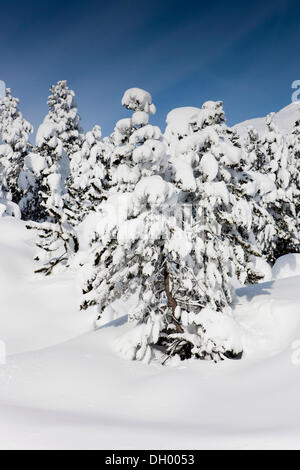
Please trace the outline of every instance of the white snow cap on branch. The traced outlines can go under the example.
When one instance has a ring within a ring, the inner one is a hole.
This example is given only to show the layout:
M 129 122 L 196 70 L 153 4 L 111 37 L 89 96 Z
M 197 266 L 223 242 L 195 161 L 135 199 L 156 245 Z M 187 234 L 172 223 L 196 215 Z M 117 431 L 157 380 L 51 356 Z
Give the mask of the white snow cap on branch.
M 158 175 L 152 175 L 154 176 L 145 177 L 140 180 L 137 184 L 134 191 L 134 195 L 141 199 L 147 199 L 148 204 L 161 204 L 171 200 L 176 196 L 176 189 L 172 184 L 165 181 Z
M 41 146 L 48 140 L 53 137 L 57 136 L 56 126 L 53 122 L 47 121 L 42 123 L 39 127 L 37 131 L 36 138 L 36 145 L 40 147 Z
M 138 88 L 129 88 L 124 94 L 122 100 L 122 105 L 129 109 L 136 111 L 144 111 L 149 114 L 155 114 L 156 110 L 155 106 L 152 103 L 152 98 L 150 93 L 142 89 Z
M 39 176 L 42 172 L 42 171 L 46 169 L 47 166 L 46 159 L 39 154 L 37 153 L 31 152 L 25 157 L 24 162 L 24 167 L 32 172 L 34 175 Z
M 169 112 L 166 119 L 167 125 L 165 132 L 165 136 L 169 139 L 176 137 L 183 137 L 189 135 L 191 118 L 201 111 L 200 108 L 192 107 L 179 107 L 181 108 L 176 108 Z

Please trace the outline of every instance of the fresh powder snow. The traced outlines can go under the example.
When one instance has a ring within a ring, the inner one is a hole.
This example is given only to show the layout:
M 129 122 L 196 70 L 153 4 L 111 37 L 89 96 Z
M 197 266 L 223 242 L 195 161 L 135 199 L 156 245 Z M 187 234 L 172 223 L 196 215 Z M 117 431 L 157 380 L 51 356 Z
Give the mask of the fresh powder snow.
M 300 298 L 299 294 L 300 270 L 299 254 L 277 261 L 290 270 L 280 280 L 276 266 L 273 271 L 274 280 L 254 286 L 236 290 L 234 313 L 245 353 L 244 360 L 219 362 L 193 361 L 170 364 L 166 367 L 158 364 L 147 366 L 138 362 L 125 361 L 115 353 L 114 345 L 128 329 L 126 318 L 131 305 L 118 302 L 94 331 L 93 314 L 87 312 L 83 315 L 78 310 L 76 300 L 79 289 L 76 271 L 67 271 L 42 280 L 33 274 L 34 239 L 31 232 L 26 231 L 24 222 L 8 217 L 0 218 L 0 255 L 2 260 L 0 270 L 0 321 L 1 341 L 5 342 L 7 353 L 6 364 L 0 366 L 0 449 L 65 449 L 120 448 L 161 449 L 165 448 L 286 449 L 298 447 L 300 434 L 299 413 L 300 364 L 295 361 L 300 333 Z

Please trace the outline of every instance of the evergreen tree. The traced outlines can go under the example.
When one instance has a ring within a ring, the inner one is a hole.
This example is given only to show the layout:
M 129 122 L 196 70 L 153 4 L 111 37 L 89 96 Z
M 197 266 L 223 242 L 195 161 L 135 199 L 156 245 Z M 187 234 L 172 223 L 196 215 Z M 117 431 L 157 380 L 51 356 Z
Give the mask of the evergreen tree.
M 38 191 L 39 200 L 36 206 L 37 211 L 36 218 L 38 218 L 40 223 L 32 222 L 26 226 L 29 229 L 36 229 L 39 239 L 37 243 L 38 251 L 36 259 L 42 266 L 35 271 L 42 272 L 47 275 L 51 274 L 55 266 L 60 264 L 67 265 L 71 256 L 79 250 L 78 241 L 75 233 L 68 221 L 65 211 L 64 195 L 65 193 L 65 181 L 69 174 L 69 160 L 64 150 L 62 143 L 57 135 L 56 128 L 52 123 L 44 122 L 40 127 L 37 134 L 36 145 L 34 149 L 35 153 L 29 156 L 32 169 L 36 171 L 38 175 L 35 180 L 35 191 Z
M 161 131 L 157 126 L 153 126 L 149 124 L 149 115 L 155 114 L 156 110 L 149 93 L 141 89 L 135 88 L 131 88 L 126 91 L 122 99 L 122 104 L 126 109 L 134 111 L 131 118 L 122 119 L 117 123 L 112 137 L 115 148 L 113 152 L 109 171 L 110 185 L 110 193 L 131 191 L 135 186 L 141 177 L 147 176 L 152 174 L 154 163 L 151 158 L 151 154 L 155 154 L 156 162 L 155 172 L 159 172 L 162 168 L 164 164 L 163 159 L 165 155 Z
M 117 215 L 123 220 L 122 210 L 125 214 L 127 210 L 128 193 L 133 190 L 138 181 L 143 177 L 158 173 L 164 164 L 165 152 L 160 129 L 148 124 L 149 113 L 154 111 L 151 95 L 146 91 L 139 89 L 130 89 L 125 92 L 122 102 L 127 109 L 135 110 L 133 117 L 125 120 L 119 121 L 114 132 L 113 140 L 119 144 L 112 155 L 109 171 L 110 184 L 109 189 L 109 197 L 107 203 L 100 207 L 100 213 L 105 214 L 106 208 L 112 206 L 112 211 L 117 210 Z M 84 296 L 81 308 L 85 309 L 93 305 L 101 304 L 100 297 L 102 295 L 97 286 L 105 281 L 100 280 L 109 272 L 111 259 L 110 255 L 111 251 L 117 248 L 116 232 L 117 227 L 110 227 L 110 234 L 94 233 L 91 243 L 91 250 L 86 279 L 84 285 Z M 101 259 L 107 267 L 107 271 L 103 268 Z M 117 289 L 111 294 L 117 296 Z M 117 207 L 113 201 L 118 201 Z
M 234 328 L 234 323 L 230 316 L 230 306 L 232 302 L 232 278 L 236 276 L 242 284 L 256 282 L 261 278 L 261 274 L 256 272 L 251 257 L 259 255 L 251 237 L 252 215 L 251 207 L 242 192 L 243 173 L 239 167 L 239 162 L 242 156 L 241 150 L 224 137 L 224 124 L 220 128 L 217 117 L 214 125 L 202 127 L 203 118 L 201 110 L 195 118 L 193 125 L 194 133 L 180 141 L 176 148 L 176 154 L 171 160 L 174 170 L 173 180 L 181 191 L 179 197 L 181 202 L 190 207 L 190 215 L 185 224 L 185 233 L 190 235 L 191 247 L 189 256 L 177 260 L 177 265 L 180 266 L 181 276 L 175 276 L 172 281 L 174 297 L 178 299 L 177 319 L 183 327 L 184 333 L 175 332 L 168 337 L 168 350 L 170 354 L 178 353 L 182 356 L 210 357 L 214 359 L 221 355 L 230 356 L 239 355 L 240 352 L 233 343 L 234 331 L 230 331 L 229 324 Z
M 60 139 L 69 158 L 72 159 L 73 154 L 79 150 L 83 136 L 83 132 L 80 126 L 80 115 L 79 117 L 77 106 L 74 100 L 75 95 L 74 91 L 68 88 L 67 81 L 63 80 L 58 82 L 56 85 L 52 85 L 50 89 L 51 93 L 48 100 L 49 111 L 45 118 L 45 122 L 49 122 L 55 124 L 58 138 Z
M 45 204 L 46 199 L 50 196 L 50 189 L 47 183 L 47 179 L 50 174 L 57 171 L 57 167 L 54 164 L 60 161 L 64 163 L 60 167 L 64 173 L 63 180 L 69 175 L 69 168 L 68 159 L 63 149 L 62 142 L 58 139 L 56 129 L 53 123 L 45 122 L 38 129 L 36 137 L 36 144 L 30 153 L 25 157 L 23 170 L 20 175 L 20 181 L 23 192 L 23 197 L 20 202 L 20 205 L 24 219 L 39 222 L 44 222 L 50 218 L 46 211 Z
M 108 138 L 101 140 L 101 128 L 95 125 L 92 131 L 86 133 L 80 150 L 74 153 L 71 163 L 72 182 L 69 187 L 69 195 L 67 203 L 70 207 L 71 211 L 67 211 L 73 219 L 73 226 L 80 222 L 88 213 L 95 210 L 107 195 L 108 187 L 109 183 L 108 170 L 110 163 L 110 159 L 113 147 Z
M 7 87 L 5 99 L 0 99 L 0 159 L 2 171 L 6 182 L 7 191 L 10 195 L 9 197 L 14 203 L 18 204 L 22 196 L 22 188 L 20 188 L 19 177 L 24 165 L 24 159 L 30 149 L 30 145 L 28 141 L 29 137 L 33 130 L 32 126 L 24 119 L 18 107 L 19 100 L 11 96 L 11 90 Z
M 172 161 L 174 184 L 166 181 L 157 174 L 157 157 L 152 143 L 150 153 L 146 142 L 132 151 L 133 159 L 137 167 L 136 174 L 142 175 L 145 168 L 148 174 L 140 178 L 132 192 L 115 192 L 102 207 L 103 217 L 99 222 L 91 252 L 91 262 L 85 267 L 86 278 L 82 308 L 98 305 L 100 316 L 104 308 L 118 298 L 138 293 L 139 300 L 137 306 L 130 312 L 129 319 L 135 326 L 120 344 L 120 350 L 131 359 L 149 360 L 155 350 L 165 351 L 167 358 L 178 354 L 183 359 L 191 357 L 216 359 L 225 356 L 240 356 L 242 347 L 235 340 L 235 324 L 230 315 L 230 305 L 232 301 L 231 278 L 236 275 L 243 282 L 253 282 L 259 278 L 250 262 L 250 257 L 257 252 L 251 246 L 248 233 L 251 222 L 251 211 L 247 203 L 231 191 L 229 166 L 232 160 L 236 161 L 236 151 L 231 144 L 225 144 L 212 125 L 195 131 L 203 116 L 199 116 L 191 126 L 191 135 L 181 140 Z M 182 226 L 182 217 L 178 217 L 178 206 L 179 202 L 188 213 Z M 158 153 L 160 161 L 163 149 Z M 128 161 L 130 169 L 133 163 Z M 136 157 L 143 154 L 143 159 Z
M 288 145 L 285 138 L 279 131 L 274 122 L 274 113 L 270 113 L 267 117 L 266 121 L 267 125 L 267 132 L 264 139 L 264 144 L 269 162 L 269 171 L 273 176 L 276 189 L 275 198 L 266 205 L 269 212 L 274 219 L 276 224 L 276 237 L 270 251 L 270 260 L 273 262 L 281 256 L 299 250 L 299 233 L 297 229 L 296 212 L 296 191 L 292 177 L 295 173 L 294 161 L 293 156 L 288 150 Z
M 175 155 L 177 145 L 181 140 L 202 129 L 208 126 L 216 126 L 219 130 L 223 129 L 223 125 L 225 121 L 225 116 L 222 101 L 207 101 L 202 106 L 201 111 L 200 108 L 188 107 L 177 108 L 171 111 L 170 112 L 167 117 L 167 124 L 164 136 L 164 142 L 167 148 L 167 152 L 171 157 Z
M 246 159 L 244 168 L 249 178 L 246 178 L 243 187 L 244 194 L 252 208 L 252 229 L 258 249 L 265 259 L 269 262 L 274 262 L 274 251 L 276 248 L 277 232 L 276 221 L 269 209 L 269 205 L 275 201 L 277 192 L 274 175 L 270 171 L 270 158 L 264 145 L 257 131 L 251 127 L 248 127 L 247 136 L 245 145 L 246 155 Z
M 291 135 L 289 135 L 287 140 L 289 152 L 290 168 L 290 179 L 292 195 L 293 200 L 295 207 L 296 224 L 298 236 L 298 239 L 300 239 L 300 118 L 295 123 L 294 127 L 292 131 Z M 300 250 L 299 244 L 296 248 L 297 252 Z

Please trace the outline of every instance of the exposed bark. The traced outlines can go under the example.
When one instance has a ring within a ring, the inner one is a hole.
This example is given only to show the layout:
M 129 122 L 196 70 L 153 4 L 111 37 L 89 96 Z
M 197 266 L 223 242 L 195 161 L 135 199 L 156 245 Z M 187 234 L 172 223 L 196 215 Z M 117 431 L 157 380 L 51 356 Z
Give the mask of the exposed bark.
M 164 285 L 166 296 L 168 301 L 168 305 L 171 309 L 172 313 L 172 317 L 176 327 L 177 333 L 183 333 L 184 331 L 175 316 L 175 310 L 177 306 L 177 303 L 175 299 L 172 294 L 170 287 L 170 277 L 167 265 L 167 263 L 165 263 L 164 272 Z

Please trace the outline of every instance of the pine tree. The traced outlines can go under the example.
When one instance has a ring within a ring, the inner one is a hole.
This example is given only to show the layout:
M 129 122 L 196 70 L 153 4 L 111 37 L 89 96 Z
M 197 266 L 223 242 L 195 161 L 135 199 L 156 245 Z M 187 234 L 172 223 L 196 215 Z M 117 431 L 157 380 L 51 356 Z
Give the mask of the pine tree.
M 44 121 L 55 124 L 58 138 L 60 139 L 69 158 L 72 159 L 72 155 L 79 150 L 83 136 L 83 132 L 80 126 L 80 115 L 79 117 L 77 106 L 74 100 L 75 95 L 74 91 L 68 88 L 67 81 L 63 80 L 58 82 L 56 85 L 52 85 L 50 89 L 51 94 L 48 98 L 49 111 Z
M 167 269 L 168 247 L 168 239 L 165 235 L 169 229 L 169 216 L 170 208 L 176 207 L 176 188 L 162 179 L 158 174 L 141 178 L 131 193 L 117 193 L 110 197 L 103 205 L 103 219 L 99 226 L 97 236 L 103 241 L 101 246 L 98 241 L 91 254 L 94 262 L 87 266 L 88 281 L 84 286 L 84 301 L 81 308 L 97 304 L 100 314 L 112 302 L 121 297 L 125 299 L 133 293 L 138 293 L 138 304 L 130 313 L 129 320 L 134 326 L 133 335 L 120 345 L 123 354 L 129 358 L 148 361 L 152 355 L 151 345 L 156 344 L 160 341 L 162 331 L 166 326 L 167 316 L 171 318 L 176 322 L 171 305 L 171 296 Z M 169 296 L 170 305 L 168 305 L 167 291 Z
M 123 105 L 128 109 L 134 110 L 133 117 L 118 122 L 113 137 L 118 146 L 112 154 L 109 172 L 110 184 L 108 201 L 99 209 L 105 218 L 106 209 L 111 207 L 112 212 L 109 216 L 114 220 L 113 212 L 117 210 L 115 217 L 123 219 L 122 210 L 126 215 L 127 209 L 128 194 L 132 191 L 141 178 L 152 175 L 159 172 L 164 164 L 165 152 L 160 129 L 148 124 L 149 114 L 155 111 L 151 96 L 147 91 L 139 89 L 130 89 L 125 92 L 122 101 Z M 102 295 L 97 286 L 105 281 L 101 280 L 107 274 L 110 268 L 110 252 L 117 248 L 116 231 L 118 226 L 110 227 L 110 234 L 95 233 L 91 242 L 91 250 L 86 279 L 83 288 L 84 296 L 81 308 L 85 309 L 98 303 L 102 308 L 100 297 Z M 118 295 L 115 288 L 111 296 Z M 103 262 L 107 266 L 107 272 L 103 266 Z
M 22 219 L 26 221 L 35 221 L 37 222 L 42 221 L 47 217 L 41 204 L 42 200 L 39 192 L 41 188 L 43 179 L 42 172 L 46 167 L 46 160 L 38 153 L 36 153 L 37 149 L 33 148 L 24 159 L 24 165 L 19 177 L 19 186 L 22 193 L 22 197 L 19 203 L 19 205 L 22 215 Z
M 247 135 L 245 144 L 246 158 L 244 164 L 244 169 L 249 177 L 245 179 L 242 189 L 252 208 L 252 229 L 258 249 L 265 259 L 270 263 L 274 262 L 274 251 L 276 248 L 277 232 L 276 221 L 269 209 L 269 205 L 276 199 L 277 192 L 274 175 L 270 171 L 270 158 L 266 149 L 257 131 L 250 126 L 247 131 Z
M 64 199 L 65 189 L 65 181 L 69 174 L 69 160 L 64 150 L 62 143 L 57 135 L 56 126 L 49 122 L 44 122 L 40 127 L 37 133 L 36 144 L 34 150 L 35 154 L 30 155 L 31 166 L 38 174 L 35 180 L 36 185 L 34 190 L 38 191 L 38 202 L 36 206 L 37 211 L 36 218 L 38 218 L 40 223 L 32 222 L 26 226 L 29 229 L 36 229 L 39 239 L 37 243 L 38 251 L 36 259 L 42 266 L 35 271 L 41 272 L 47 275 L 51 274 L 54 268 L 60 264 L 67 265 L 71 256 L 79 250 L 77 237 L 66 216 Z
M 72 158 L 71 165 L 72 182 L 69 186 L 69 194 L 67 199 L 67 203 L 71 210 L 69 213 L 74 225 L 82 221 L 87 214 L 96 210 L 100 203 L 106 198 L 109 184 L 108 170 L 110 163 L 110 159 L 113 147 L 108 138 L 101 140 L 101 130 L 100 126 L 94 126 L 93 130 L 86 133 L 80 150 L 74 153 Z
M 295 175 L 294 160 L 292 155 L 288 150 L 288 145 L 285 137 L 279 131 L 274 122 L 274 113 L 270 113 L 267 117 L 266 121 L 267 125 L 267 132 L 264 139 L 264 146 L 270 163 L 268 170 L 273 176 L 276 189 L 275 198 L 266 205 L 269 212 L 274 219 L 276 224 L 276 237 L 270 251 L 270 261 L 274 262 L 278 258 L 283 255 L 299 250 L 299 233 L 297 229 L 296 212 L 296 199 L 295 188 L 291 175 Z
M 23 191 L 23 197 L 20 202 L 20 205 L 24 219 L 39 222 L 44 222 L 50 218 L 45 209 L 45 201 L 50 194 L 47 182 L 47 178 L 52 172 L 56 173 L 56 167 L 53 165 L 61 160 L 63 164 L 61 168 L 64 171 L 63 180 L 69 175 L 69 168 L 68 159 L 63 149 L 61 141 L 58 139 L 55 126 L 51 123 L 44 122 L 38 129 L 36 137 L 36 144 L 25 158 L 23 171 L 21 172 L 19 180 Z
M 225 119 L 225 115 L 222 101 L 207 101 L 202 106 L 201 111 L 200 108 L 188 107 L 177 108 L 171 111 L 170 112 L 167 117 L 167 124 L 164 135 L 164 140 L 169 156 L 174 157 L 176 152 L 176 148 L 182 139 L 191 135 L 208 126 L 216 126 L 221 133 Z
M 135 326 L 120 344 L 120 350 L 129 358 L 149 361 L 155 351 L 165 351 L 166 358 L 178 355 L 183 359 L 191 357 L 215 359 L 226 356 L 240 356 L 242 347 L 234 340 L 235 323 L 229 314 L 232 300 L 231 278 L 235 275 L 243 282 L 254 282 L 258 277 L 250 262 L 250 256 L 256 253 L 249 240 L 248 230 L 251 225 L 251 211 L 247 203 L 231 192 L 229 167 L 232 160 L 236 161 L 236 151 L 231 144 L 225 144 L 212 126 L 199 127 L 202 115 L 192 123 L 190 136 L 180 140 L 173 161 L 174 184 L 166 181 L 157 173 L 157 158 L 154 151 L 156 146 L 151 145 L 151 153 L 146 146 L 147 141 L 132 152 L 137 174 L 143 174 L 143 165 L 148 174 L 137 182 L 132 192 L 115 192 L 102 207 L 103 217 L 99 222 L 91 252 L 91 262 L 85 267 L 86 277 L 82 309 L 97 304 L 100 314 L 112 301 L 138 292 L 138 305 L 130 312 L 129 319 Z M 158 155 L 160 161 L 162 151 L 162 147 Z M 137 155 L 145 155 L 142 160 Z M 128 160 L 129 168 L 134 168 Z
M 154 152 L 156 160 L 155 172 L 159 172 L 163 166 L 164 162 L 162 161 L 165 155 L 161 131 L 157 126 L 153 126 L 149 124 L 149 115 L 155 114 L 156 110 L 149 93 L 141 89 L 135 88 L 131 88 L 126 91 L 122 99 L 122 104 L 126 109 L 134 111 L 131 118 L 122 119 L 117 123 L 112 137 L 115 148 L 112 155 L 109 172 L 110 182 L 110 193 L 131 191 L 135 186 L 141 177 L 151 175 L 153 170 L 153 162 L 150 157 Z
M 292 133 L 288 137 L 287 142 L 289 151 L 290 171 L 290 179 L 293 202 L 295 207 L 296 224 L 298 236 L 298 239 L 300 239 L 300 118 L 295 123 Z M 295 248 L 298 253 L 300 249 L 300 246 L 298 244 Z
M 5 177 L 7 190 L 9 197 L 14 203 L 18 204 L 22 196 L 22 189 L 19 184 L 19 177 L 24 165 L 24 159 L 30 149 L 29 136 L 33 130 L 32 126 L 24 119 L 18 107 L 19 100 L 11 96 L 11 90 L 7 87 L 5 99 L 0 99 L 0 158 L 2 171 Z
M 181 191 L 179 196 L 182 203 L 190 208 L 190 215 L 185 222 L 185 233 L 189 234 L 191 245 L 189 256 L 176 260 L 182 274 L 173 278 L 173 294 L 178 300 L 177 320 L 183 328 L 183 333 L 175 332 L 167 338 L 169 355 L 177 353 L 185 357 L 191 356 L 215 359 L 219 357 L 240 355 L 241 351 L 234 343 L 234 324 L 230 315 L 230 306 L 232 302 L 232 278 L 236 276 L 242 284 L 258 281 L 261 277 L 252 264 L 252 257 L 259 255 L 251 237 L 252 215 L 251 207 L 244 195 L 242 189 L 243 173 L 239 167 L 242 156 L 240 148 L 232 144 L 224 135 L 225 125 L 220 126 L 217 117 L 215 121 L 211 118 L 211 126 L 203 125 L 203 118 L 201 110 L 193 121 L 191 134 L 180 141 L 176 148 L 176 154 L 171 160 L 174 169 L 173 180 Z

